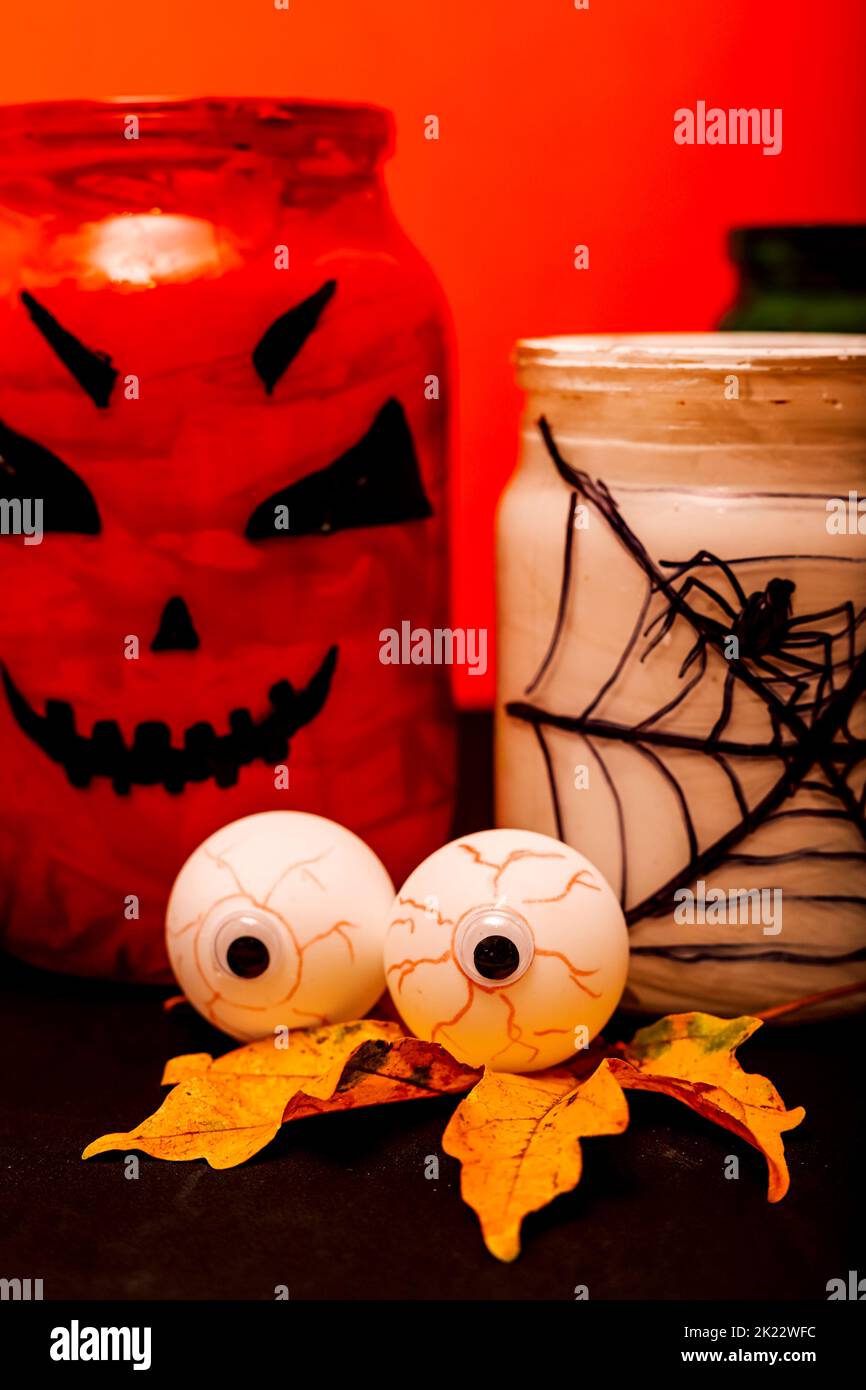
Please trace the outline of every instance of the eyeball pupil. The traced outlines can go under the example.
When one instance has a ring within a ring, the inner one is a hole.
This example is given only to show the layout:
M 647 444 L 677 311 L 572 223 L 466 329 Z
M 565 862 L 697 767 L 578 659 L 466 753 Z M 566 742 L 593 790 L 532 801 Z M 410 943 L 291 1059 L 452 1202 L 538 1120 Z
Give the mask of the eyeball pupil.
M 241 978 L 248 979 L 256 978 L 266 971 L 270 962 L 270 956 L 267 946 L 256 937 L 247 935 L 236 938 L 226 949 L 226 962 L 232 973 Z
M 484 938 L 476 945 L 473 956 L 475 967 L 479 974 L 486 979 L 495 980 L 502 980 L 513 974 L 520 964 L 520 955 L 518 947 L 510 938 L 499 935 L 492 935 Z

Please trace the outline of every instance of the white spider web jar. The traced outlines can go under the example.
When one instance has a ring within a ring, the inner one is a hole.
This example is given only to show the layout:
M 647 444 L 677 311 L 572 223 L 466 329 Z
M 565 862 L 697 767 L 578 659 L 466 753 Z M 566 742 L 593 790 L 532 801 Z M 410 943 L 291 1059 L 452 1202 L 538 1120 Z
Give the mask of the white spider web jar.
M 866 980 L 866 338 L 852 335 L 714 334 L 562 338 L 522 341 L 517 348 L 517 379 L 527 394 L 520 465 L 502 496 L 498 516 L 497 822 L 559 836 L 589 857 L 618 890 L 630 926 L 631 967 L 624 1004 L 645 1011 L 750 1012 Z M 866 995 L 849 994 L 811 1009 L 811 1016 L 856 1009 Z

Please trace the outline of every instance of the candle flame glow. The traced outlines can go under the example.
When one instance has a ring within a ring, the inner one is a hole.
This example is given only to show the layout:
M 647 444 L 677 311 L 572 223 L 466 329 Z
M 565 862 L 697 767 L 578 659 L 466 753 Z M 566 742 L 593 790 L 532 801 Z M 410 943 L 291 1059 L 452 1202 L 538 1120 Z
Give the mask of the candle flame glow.
M 86 257 L 91 266 L 113 283 L 145 288 L 164 282 L 178 281 L 209 274 L 218 274 L 237 262 L 237 253 L 221 232 L 209 221 L 188 216 L 162 213 L 156 209 L 146 214 L 125 214 L 109 217 L 90 227 Z

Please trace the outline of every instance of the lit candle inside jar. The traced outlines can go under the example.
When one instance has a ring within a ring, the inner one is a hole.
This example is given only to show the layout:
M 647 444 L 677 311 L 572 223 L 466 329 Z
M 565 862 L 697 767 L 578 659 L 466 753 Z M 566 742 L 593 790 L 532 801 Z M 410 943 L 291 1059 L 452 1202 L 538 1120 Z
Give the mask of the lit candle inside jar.
M 209 221 L 181 215 L 165 215 L 155 209 L 150 213 L 113 216 L 85 227 L 80 234 L 80 256 L 98 275 L 117 285 L 146 288 L 165 282 L 177 281 L 208 274 L 217 275 L 241 263 L 232 237 Z

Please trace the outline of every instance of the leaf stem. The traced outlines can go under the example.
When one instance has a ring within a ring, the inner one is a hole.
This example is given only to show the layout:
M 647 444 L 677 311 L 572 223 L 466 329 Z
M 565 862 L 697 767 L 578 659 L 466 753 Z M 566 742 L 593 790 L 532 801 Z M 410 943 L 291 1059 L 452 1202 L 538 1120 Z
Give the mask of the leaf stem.
M 866 992 L 866 981 L 861 981 L 850 985 L 843 986 L 797 999 L 759 1012 L 755 1012 L 750 1016 L 766 1021 L 788 1013 L 797 1011 L 819 1002 L 857 993 Z

